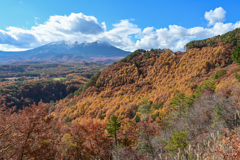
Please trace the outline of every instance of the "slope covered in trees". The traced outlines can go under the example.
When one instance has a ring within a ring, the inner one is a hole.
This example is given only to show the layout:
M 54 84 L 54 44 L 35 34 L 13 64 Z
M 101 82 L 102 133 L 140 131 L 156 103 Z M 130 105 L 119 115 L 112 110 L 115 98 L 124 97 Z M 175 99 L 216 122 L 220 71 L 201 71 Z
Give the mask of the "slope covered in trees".
M 26 83 L 20 82 L 16 83 L 13 85 L 8 85 L 0 88 L 0 94 L 1 98 L 0 103 L 4 104 L 8 107 L 12 107 L 16 105 L 17 109 L 21 109 L 25 106 L 29 106 L 33 104 L 37 104 L 41 101 L 45 103 L 55 102 L 66 97 L 67 96 L 83 86 L 86 82 L 82 81 L 82 82 L 75 83 L 71 83 L 60 81 L 35 81 L 37 82 Z
M 185 49 L 187 50 L 193 48 L 200 48 L 208 46 L 217 46 L 225 44 L 231 44 L 232 47 L 236 47 L 240 42 L 240 28 L 238 28 L 234 30 L 220 36 L 220 35 L 210 38 L 202 40 L 192 41 L 186 44 Z
M 156 109 L 152 109 L 152 115 L 157 115 L 157 117 L 169 110 L 169 105 L 172 99 L 177 95 L 182 92 L 189 96 L 193 96 L 201 85 L 220 70 L 225 69 L 228 76 L 232 76 L 235 74 L 227 68 L 236 64 L 230 65 L 232 63 L 231 54 L 235 48 L 229 44 L 223 45 L 214 47 L 194 48 L 190 49 L 186 52 L 178 52 L 174 53 L 170 50 L 155 50 L 145 51 L 145 53 L 137 54 L 128 60 L 130 62 L 119 62 L 103 70 L 96 81 L 86 91 L 70 100 L 77 104 L 69 107 L 65 107 L 69 100 L 67 98 L 56 105 L 56 110 L 53 114 L 57 113 L 60 119 L 64 120 L 67 116 L 71 117 L 75 121 L 80 121 L 85 117 L 93 117 L 98 119 L 100 118 L 106 120 L 110 118 L 113 113 L 121 119 L 128 118 L 133 118 L 139 114 L 138 112 L 139 105 L 145 100 L 152 105 L 159 105 L 160 107 Z M 219 79 L 216 78 L 212 80 L 219 83 Z M 72 109 L 72 113 L 68 111 Z
M 237 46 L 230 42 L 220 43 L 216 45 L 190 48 L 185 52 L 173 52 L 169 49 L 137 50 L 122 60 L 110 66 L 98 73 L 87 82 L 83 88 L 77 91 L 72 96 L 50 105 L 39 103 L 39 106 L 33 106 L 14 113 L 10 110 L 1 110 L 0 133 L 1 144 L 0 157 L 4 159 L 12 158 L 19 159 L 41 159 L 41 154 L 51 159 L 131 159 L 135 160 L 144 159 L 238 159 L 240 155 L 239 145 L 240 101 L 240 67 L 233 55 L 239 57 Z M 20 121 L 24 125 L 18 125 Z M 44 130 L 38 130 L 41 126 Z M 15 144 L 12 140 L 17 140 Z M 220 39 L 226 36 L 222 35 Z

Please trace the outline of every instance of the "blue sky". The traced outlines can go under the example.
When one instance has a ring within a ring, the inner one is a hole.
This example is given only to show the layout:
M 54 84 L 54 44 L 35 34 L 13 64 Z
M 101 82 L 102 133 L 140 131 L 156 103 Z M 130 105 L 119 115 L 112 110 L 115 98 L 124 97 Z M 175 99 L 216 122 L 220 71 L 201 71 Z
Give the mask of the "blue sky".
M 97 40 L 102 40 L 107 41 L 111 44 L 122 49 L 132 51 L 139 48 L 149 49 L 154 48 L 169 48 L 174 51 L 183 50 L 185 44 L 194 39 L 199 39 L 206 38 L 225 33 L 240 26 L 240 14 L 239 10 L 240 0 L 233 0 L 229 1 L 223 0 L 187 0 L 174 0 L 170 1 L 162 0 L 120 0 L 122 1 L 98 0 L 43 0 L 39 1 L 27 0 L 0 0 L 0 50 L 24 50 L 40 46 L 53 41 L 67 40 L 72 42 L 76 41 L 80 42 L 87 41 L 91 42 Z

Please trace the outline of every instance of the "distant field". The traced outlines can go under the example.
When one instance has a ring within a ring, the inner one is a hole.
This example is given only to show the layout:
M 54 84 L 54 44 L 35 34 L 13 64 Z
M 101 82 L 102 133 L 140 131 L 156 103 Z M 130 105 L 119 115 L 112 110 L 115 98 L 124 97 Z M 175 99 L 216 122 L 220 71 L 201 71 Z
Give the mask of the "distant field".
M 52 80 L 62 80 L 67 78 L 55 78 Z

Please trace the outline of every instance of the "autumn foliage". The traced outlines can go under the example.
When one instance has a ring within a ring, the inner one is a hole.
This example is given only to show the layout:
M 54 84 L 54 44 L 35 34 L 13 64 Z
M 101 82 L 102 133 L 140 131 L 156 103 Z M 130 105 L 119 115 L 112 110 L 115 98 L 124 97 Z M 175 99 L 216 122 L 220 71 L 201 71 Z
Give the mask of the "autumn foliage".
M 214 37 L 200 42 L 190 42 L 186 52 L 173 52 L 168 49 L 137 50 L 119 62 L 108 67 L 97 74 L 88 81 L 83 88 L 73 96 L 65 98 L 54 104 L 48 104 L 40 103 L 18 111 L 7 109 L 2 103 L 0 115 L 0 158 L 5 159 L 104 159 L 131 159 L 135 160 L 148 159 L 239 159 L 239 153 L 240 95 L 240 84 L 239 80 L 240 68 L 232 59 L 232 53 L 236 48 L 240 38 L 238 30 L 226 35 Z M 0 97 L 3 102 L 7 97 Z M 68 75 L 73 77 L 76 75 Z

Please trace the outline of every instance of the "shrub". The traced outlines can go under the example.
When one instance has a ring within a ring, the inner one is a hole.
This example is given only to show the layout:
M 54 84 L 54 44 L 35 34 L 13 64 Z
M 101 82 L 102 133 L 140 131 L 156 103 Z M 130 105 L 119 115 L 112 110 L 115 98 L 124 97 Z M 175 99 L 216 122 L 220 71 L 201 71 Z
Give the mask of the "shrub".
M 74 93 L 71 93 L 67 95 L 67 98 L 70 98 L 74 97 Z M 76 91 L 75 90 L 75 92 L 76 92 Z
M 74 105 L 78 104 L 75 102 L 70 102 L 69 104 L 68 102 L 66 106 Z
M 233 72 L 237 72 L 240 71 L 240 68 L 237 68 L 233 70 Z
M 152 116 L 151 114 L 151 118 L 155 121 L 157 119 L 158 115 L 157 114 L 153 114 Z
M 158 104 L 153 104 L 153 109 L 155 110 L 159 110 L 157 109 L 163 108 L 163 104 L 160 102 L 156 103 Z
M 215 73 L 212 77 L 214 79 L 218 79 L 225 75 L 226 75 L 227 71 L 228 70 L 225 69 L 221 70 Z
M 71 117 L 67 116 L 66 120 L 64 121 L 68 122 L 71 122 Z
M 215 69 L 216 68 L 220 67 L 219 63 L 216 63 L 215 65 Z
M 139 91 L 141 89 L 139 87 L 135 87 L 135 92 Z
M 215 84 L 214 79 L 211 78 L 211 79 L 205 81 L 203 85 L 198 87 L 195 92 L 195 98 L 201 97 L 200 96 L 203 90 L 207 87 L 209 87 L 213 89 L 214 91 L 215 87 Z
M 215 43 L 215 41 L 211 39 L 209 41 L 210 46 L 212 47 Z
M 74 95 L 79 96 L 82 92 L 82 88 L 79 89 L 74 92 Z
M 240 82 L 240 75 L 236 73 L 234 75 L 236 79 Z
M 149 103 L 144 103 L 146 104 L 142 104 L 139 106 L 139 110 L 142 114 L 149 113 L 151 106 Z

